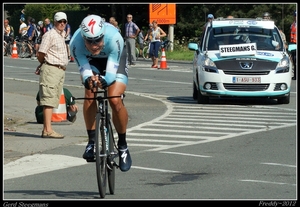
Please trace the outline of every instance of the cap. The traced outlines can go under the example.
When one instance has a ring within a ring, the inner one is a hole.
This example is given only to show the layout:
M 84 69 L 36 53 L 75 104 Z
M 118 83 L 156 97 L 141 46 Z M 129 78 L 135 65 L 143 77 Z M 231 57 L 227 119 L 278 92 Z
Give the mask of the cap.
M 57 12 L 54 16 L 54 20 L 57 21 L 59 21 L 63 19 L 67 20 L 67 15 L 63 12 Z
M 149 26 L 153 26 L 154 25 L 150 23 Z
M 214 18 L 214 16 L 212 14 L 208 14 L 207 18 L 215 19 Z
M 39 21 L 38 24 L 39 25 L 43 25 L 43 21 Z

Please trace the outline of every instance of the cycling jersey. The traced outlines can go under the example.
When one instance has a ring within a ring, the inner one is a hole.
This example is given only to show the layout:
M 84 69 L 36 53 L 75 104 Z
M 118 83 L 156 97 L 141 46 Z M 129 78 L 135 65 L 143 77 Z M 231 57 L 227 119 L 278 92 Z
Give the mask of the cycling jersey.
M 127 84 L 128 80 L 128 71 L 126 61 L 126 50 L 124 50 L 124 41 L 121 35 L 115 27 L 109 23 L 105 23 L 106 27 L 104 37 L 104 44 L 103 48 L 98 55 L 93 55 L 89 52 L 85 46 L 85 41 L 81 35 L 81 28 L 77 29 L 73 35 L 70 44 L 71 56 L 74 57 L 79 68 L 83 83 L 88 77 L 93 76 L 93 71 L 97 73 L 99 71 L 90 65 L 90 59 L 103 59 L 103 62 L 107 60 L 106 69 L 101 68 L 101 70 L 106 70 L 105 76 L 100 76 L 105 79 L 109 86 L 115 80 L 122 83 Z

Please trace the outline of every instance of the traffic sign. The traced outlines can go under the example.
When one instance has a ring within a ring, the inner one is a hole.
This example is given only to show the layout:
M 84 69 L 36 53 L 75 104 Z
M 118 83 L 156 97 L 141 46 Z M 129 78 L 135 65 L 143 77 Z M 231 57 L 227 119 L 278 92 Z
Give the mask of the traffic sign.
M 150 24 L 153 20 L 156 20 L 158 24 L 176 24 L 176 4 L 149 4 L 149 20 Z

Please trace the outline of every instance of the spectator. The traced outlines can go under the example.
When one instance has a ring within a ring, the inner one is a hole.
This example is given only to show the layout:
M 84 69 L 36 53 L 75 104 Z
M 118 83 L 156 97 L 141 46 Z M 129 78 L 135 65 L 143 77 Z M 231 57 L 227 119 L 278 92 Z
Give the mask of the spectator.
M 125 43 L 128 57 L 128 61 L 129 65 L 135 65 L 136 58 L 135 51 L 136 39 L 140 30 L 138 26 L 132 21 L 133 17 L 131 14 L 128 14 L 127 17 L 127 22 L 125 25 Z
M 72 99 L 72 95 L 70 91 L 66 88 L 63 88 L 65 100 L 66 100 L 67 119 L 67 120 L 73 123 L 76 121 L 76 115 L 78 111 L 78 107 L 75 103 L 75 100 Z M 40 96 L 38 91 L 36 98 L 37 104 L 37 105 L 35 109 L 35 116 L 38 123 L 43 123 L 43 106 L 40 105 Z
M 20 19 L 23 18 L 25 19 L 25 9 L 22 9 L 21 12 Z
M 152 23 L 153 27 L 152 30 L 148 30 L 148 37 L 152 32 L 152 38 L 150 46 L 150 50 L 149 54 L 152 60 L 152 64 L 153 63 L 151 67 L 154 68 L 158 68 L 158 51 L 161 45 L 161 37 L 165 37 L 167 36 L 165 32 L 159 27 L 156 20 L 155 19 Z
M 65 78 L 65 73 L 66 67 L 68 63 L 68 56 L 67 49 L 65 45 L 65 33 L 64 29 L 66 25 L 67 21 L 67 17 L 65 13 L 61 12 L 57 12 L 54 16 L 54 27 L 43 35 L 42 41 L 39 50 L 38 55 L 38 59 L 40 64 L 37 68 L 35 73 L 40 76 L 39 81 L 40 101 L 40 105 L 43 106 L 43 129 L 41 137 L 44 138 L 51 138 L 60 139 L 65 137 L 52 129 L 51 121 L 53 109 L 58 107 L 62 89 Z
M 121 31 L 118 25 L 118 23 L 115 18 L 116 17 L 110 17 L 109 22 L 111 24 L 117 28 L 120 33 L 121 33 Z
M 52 29 L 53 28 L 53 24 L 51 22 L 49 18 L 47 18 L 44 20 L 45 24 L 46 32 Z
M 205 31 L 205 30 L 209 23 L 210 24 L 214 18 L 213 14 L 208 14 L 207 19 L 207 21 L 203 27 L 203 31 Z
M 37 38 L 35 46 L 36 56 L 37 58 L 38 54 L 39 46 L 40 46 L 42 39 L 43 36 L 46 31 L 46 28 L 44 26 L 43 21 L 39 21 L 37 27 L 38 32 L 39 30 L 39 36 Z
M 20 20 L 19 33 L 21 35 L 20 40 L 25 40 L 23 39 L 27 37 L 27 24 L 25 22 L 25 18 L 22 17 Z
M 14 38 L 14 29 L 10 24 L 9 26 L 9 21 L 10 20 L 6 19 L 4 21 L 4 39 L 8 44 L 11 40 L 12 42 Z
M 142 57 L 143 55 L 142 56 L 144 45 L 144 39 L 143 30 L 141 29 L 138 35 L 139 50 L 140 52 L 139 56 Z
M 148 60 L 149 57 L 150 45 L 152 38 L 152 31 L 153 25 L 151 22 L 149 25 L 149 29 L 148 29 L 145 37 L 144 40 L 149 42 L 147 53 L 146 59 L 147 58 Z
M 71 32 L 71 28 L 70 24 L 67 23 L 65 29 L 66 34 L 65 39 L 66 47 L 67 45 L 68 55 L 69 61 L 71 62 L 70 48 L 69 46 L 70 40 L 72 36 Z
M 293 44 L 297 44 L 297 21 L 296 23 L 297 19 L 297 13 L 295 10 L 294 15 L 294 20 L 290 27 L 290 43 Z M 296 63 L 296 50 L 292 50 L 291 53 L 294 66 L 294 75 L 292 79 L 295 80 L 296 80 L 296 74 L 297 70 Z
M 263 19 L 268 20 L 272 19 L 271 18 L 271 15 L 267 12 L 266 11 L 263 15 Z
M 280 35 L 284 44 L 285 49 L 287 49 L 286 35 L 284 33 L 281 28 L 282 27 L 278 27 L 278 29 L 280 33 Z
M 32 54 L 31 59 L 36 59 L 36 55 L 35 46 L 36 40 L 38 36 L 34 18 L 29 17 L 28 20 L 27 33 L 28 37 L 28 41 L 30 41 L 33 46 L 33 50 L 34 50 Z

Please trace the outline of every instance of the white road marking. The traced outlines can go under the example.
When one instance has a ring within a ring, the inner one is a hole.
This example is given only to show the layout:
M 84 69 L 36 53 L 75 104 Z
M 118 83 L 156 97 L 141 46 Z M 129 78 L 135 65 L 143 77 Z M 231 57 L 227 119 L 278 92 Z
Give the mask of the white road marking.
M 180 155 L 188 156 L 197 157 L 204 157 L 202 158 L 206 157 L 204 158 L 209 157 L 210 157 L 212 156 L 200 155 L 195 154 L 181 153 L 176 152 L 164 151 L 160 151 L 159 153 L 173 154 Z
M 84 165 L 88 163 L 83 159 L 70 156 L 53 154 L 33 154 L 35 155 L 26 156 L 14 161 L 4 165 L 3 174 L 4 180 L 15 178 L 47 172 L 57 170 L 71 167 Z
M 247 182 L 262 183 L 271 184 L 286 185 L 291 185 L 296 186 L 296 184 L 286 183 L 278 182 L 274 182 L 259 180 L 238 180 L 240 181 Z
M 290 167 L 295 168 L 298 166 L 294 165 L 290 165 L 277 163 L 261 163 L 259 164 L 272 165 L 286 167 Z
M 139 169 L 153 171 L 164 172 L 179 173 L 181 172 L 179 171 L 167 170 L 154 168 L 150 168 L 142 167 L 132 166 L 131 168 Z

